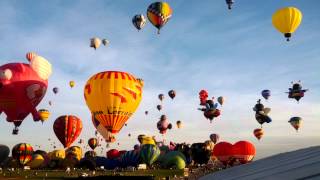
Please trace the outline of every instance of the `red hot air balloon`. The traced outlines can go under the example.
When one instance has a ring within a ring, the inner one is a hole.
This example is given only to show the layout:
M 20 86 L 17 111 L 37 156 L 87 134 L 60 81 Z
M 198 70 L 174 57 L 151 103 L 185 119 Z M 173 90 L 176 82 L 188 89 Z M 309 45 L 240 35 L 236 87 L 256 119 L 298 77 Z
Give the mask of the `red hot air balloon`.
M 88 144 L 93 151 L 98 145 L 98 141 L 97 138 L 91 138 L 88 140 Z
M 255 146 L 251 143 L 247 141 L 239 141 L 233 145 L 232 148 L 232 153 L 233 157 L 234 157 L 240 161 L 240 163 L 245 164 L 252 161 L 254 157 L 256 154 Z
M 81 132 L 82 128 L 82 122 L 78 117 L 71 115 L 63 115 L 65 116 L 61 116 L 56 119 L 53 125 L 53 128 L 56 135 L 59 140 L 63 145 L 66 148 L 70 147 L 71 144 L 77 139 Z
M 51 73 L 51 66 L 48 61 L 38 55 L 36 59 L 35 57 L 29 64 L 19 63 L 11 63 L 0 66 L 0 115 L 3 111 L 7 116 L 6 120 L 15 124 L 15 128 L 12 134 L 18 134 L 18 127 L 27 116 L 31 113 L 33 117 L 34 121 L 39 121 L 40 117 L 37 110 L 36 111 L 36 106 L 40 103 L 46 92 L 48 84 L 47 80 Z M 42 69 L 41 67 L 46 67 Z
M 26 58 L 29 62 L 30 61 L 36 56 L 38 55 L 34 52 L 29 52 L 26 54 Z
M 120 152 L 119 151 L 115 149 L 112 149 L 108 151 L 107 154 L 107 158 L 110 159 L 115 159 L 119 157 L 120 157 Z
M 227 142 L 220 142 L 218 143 L 214 146 L 213 153 L 214 156 L 217 157 L 218 160 L 226 166 L 227 165 L 229 161 L 232 156 L 232 151 L 233 147 L 231 143 Z
M 205 105 L 208 97 L 208 92 L 205 90 L 201 90 L 199 93 L 200 105 Z

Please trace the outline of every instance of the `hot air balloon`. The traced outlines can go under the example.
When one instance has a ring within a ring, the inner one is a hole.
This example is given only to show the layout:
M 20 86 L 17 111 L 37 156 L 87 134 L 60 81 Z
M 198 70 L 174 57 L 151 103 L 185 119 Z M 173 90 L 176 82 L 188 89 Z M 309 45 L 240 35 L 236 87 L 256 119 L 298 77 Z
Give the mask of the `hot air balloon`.
M 82 149 L 78 146 L 72 146 L 68 148 L 68 150 L 67 148 L 65 152 L 66 154 L 66 158 L 70 158 L 68 159 L 73 158 L 79 160 L 81 159 L 82 155 Z
M 135 144 L 134 147 L 135 152 L 136 151 L 140 151 L 140 145 L 139 144 Z
M 164 94 L 159 94 L 158 97 L 160 101 L 163 101 L 164 97 Z
M 52 101 L 50 101 L 47 103 L 51 106 L 52 105 Z
M 1 144 L 0 145 L 0 164 L 5 160 L 8 158 L 10 151 L 9 147 L 5 145 Z
M 58 87 L 54 87 L 53 90 L 54 94 L 57 94 L 59 90 Z
M 145 115 L 148 115 L 148 111 L 145 111 Z
M 287 92 L 288 94 L 288 98 L 292 98 L 296 100 L 298 103 L 299 101 L 302 97 L 304 97 L 305 92 L 309 90 L 307 89 L 302 89 L 302 86 L 300 81 L 296 82 L 298 83 L 293 83 L 292 81 L 293 86 L 292 84 L 292 88 L 289 88 L 289 92 Z
M 141 14 L 139 14 L 135 15 L 132 19 L 132 22 L 136 29 L 138 29 L 138 31 L 140 30 L 145 26 L 146 22 L 146 18 Z
M 98 140 L 95 138 L 91 138 L 88 140 L 88 144 L 93 151 L 98 145 Z
M 108 151 L 107 154 L 107 158 L 110 159 L 115 159 L 119 157 L 120 157 L 120 155 L 119 151 L 115 149 L 112 149 Z
M 107 71 L 98 73 L 91 77 L 87 82 L 85 86 L 84 93 L 85 100 L 87 105 L 92 113 L 94 126 L 96 127 L 100 134 L 106 138 L 109 138 L 111 133 L 113 135 L 119 132 L 123 126 L 131 116 L 136 110 L 140 103 L 142 96 L 142 87 L 141 81 L 139 81 L 133 76 L 125 72 L 111 71 Z
M 252 161 L 256 153 L 255 146 L 251 143 L 247 141 L 239 141 L 233 145 L 232 148 L 232 153 L 233 157 L 239 160 L 241 164 L 245 164 Z
M 302 20 L 302 14 L 300 10 L 294 7 L 287 7 L 280 9 L 275 12 L 272 17 L 272 23 L 275 28 L 280 32 L 284 34 L 285 38 L 287 38 L 287 41 L 289 41 L 292 35 L 299 26 Z
M 226 0 L 226 4 L 228 5 L 228 9 L 231 10 L 232 8 L 233 3 L 234 5 L 234 0 Z
M 262 125 L 262 124 L 266 122 L 267 123 L 273 122 L 272 121 L 272 120 L 268 115 L 268 113 L 272 110 L 269 108 L 265 108 L 263 104 L 262 105 L 260 98 L 257 102 L 257 103 L 253 109 L 256 113 L 255 112 L 255 117 L 258 123 Z
M 28 52 L 26 55 L 26 59 L 30 62 L 35 56 L 39 56 L 34 52 Z
M 183 153 L 182 153 L 178 151 L 171 151 L 165 154 L 161 163 L 161 166 L 165 168 L 171 168 L 180 169 L 180 170 L 185 168 L 186 166 L 186 158 Z
M 263 96 L 267 101 L 271 95 L 271 91 L 266 89 L 267 90 L 263 90 L 261 93 L 262 97 Z
M 18 134 L 18 127 L 27 116 L 31 113 L 33 117 L 34 121 L 39 121 L 40 119 L 36 106 L 40 103 L 46 92 L 48 84 L 48 79 L 51 73 L 51 66 L 49 62 L 40 56 L 35 56 L 30 62 L 30 64 L 16 63 L 11 63 L 0 66 L 0 113 L 4 112 L 7 116 L 6 120 L 13 123 L 15 125 L 15 129 L 13 130 L 13 134 Z
M 253 133 L 255 137 L 259 140 L 261 139 L 264 134 L 264 132 L 262 128 L 258 128 L 254 130 Z
M 204 116 L 208 119 L 210 120 L 210 124 L 214 118 L 220 116 L 221 113 L 219 109 L 217 109 L 218 104 L 216 103 L 214 103 L 213 99 L 208 99 L 210 100 L 206 100 L 205 105 L 202 105 L 206 107 L 202 108 L 199 108 L 197 109 L 203 111 Z M 200 98 L 201 100 L 201 97 Z
M 71 115 L 63 115 L 65 116 L 61 116 L 56 119 L 53 125 L 53 129 L 55 133 L 55 134 L 59 140 L 63 145 L 66 148 L 70 147 L 71 144 L 77 139 L 80 134 L 82 130 L 82 122 L 78 117 Z
M 94 151 L 87 151 L 85 154 L 85 158 L 93 158 L 97 156 L 96 152 Z
M 195 164 L 199 164 L 199 165 L 203 164 L 207 164 L 209 160 L 212 153 L 211 153 L 212 151 L 207 149 L 207 145 L 204 143 L 193 143 L 191 146 L 190 151 L 191 149 L 191 154 L 192 160 L 193 160 Z
M 225 100 L 226 99 L 222 96 L 221 96 L 217 98 L 218 103 L 221 105 L 223 105 Z
M 158 112 L 159 111 L 161 111 L 162 107 L 162 105 L 157 105 Z
M 172 14 L 172 10 L 168 3 L 164 2 L 155 2 L 151 4 L 150 4 L 147 10 L 147 16 L 149 20 L 158 30 L 158 34 L 160 34 L 160 30 L 168 21 L 171 18 Z
M 177 127 L 179 130 L 182 126 L 182 122 L 180 120 L 176 122 Z
M 26 165 L 30 166 L 31 169 L 35 169 L 40 168 L 40 167 L 45 161 L 44 157 L 40 154 L 33 154 L 32 156 L 32 160 Z
M 15 145 L 12 150 L 12 157 L 18 161 L 21 165 L 25 165 L 26 164 L 30 161 L 32 160 L 33 149 L 31 145 L 26 143 L 21 143 L 16 145 Z
M 72 89 L 75 85 L 75 81 L 69 81 L 69 85 Z
M 165 134 L 167 130 L 167 129 L 171 129 L 172 128 L 172 124 L 168 122 L 167 117 L 164 115 L 163 114 L 160 118 L 160 119 L 157 123 L 157 127 L 159 131 L 161 134 Z
M 140 156 L 143 163 L 147 164 L 149 166 L 153 164 L 158 158 L 160 154 L 160 150 L 158 146 L 150 144 L 145 144 L 143 145 L 142 146 L 140 152 Z
M 95 37 L 93 38 L 91 38 L 90 41 L 90 47 L 94 48 L 95 50 L 100 47 L 101 43 L 101 40 L 99 38 Z
M 102 42 L 104 46 L 106 46 L 110 43 L 107 39 L 103 39 Z
M 227 165 L 229 161 L 232 156 L 232 151 L 233 145 L 231 143 L 227 142 L 220 142 L 215 145 L 212 154 L 213 152 L 213 156 L 214 156 L 222 163 L 226 166 Z
M 300 117 L 293 117 L 288 121 L 292 126 L 293 127 L 294 127 L 298 133 L 298 130 L 302 124 L 302 118 Z
M 128 167 L 130 166 L 135 167 L 139 164 L 140 160 L 140 152 L 133 150 L 129 151 L 128 151 L 124 153 L 121 157 L 121 163 L 123 167 Z
M 176 95 L 176 92 L 174 90 L 170 90 L 168 93 L 169 97 L 172 99 L 174 99 Z
M 50 112 L 48 110 L 44 109 L 40 109 L 38 112 L 39 116 L 40 116 L 40 120 L 43 122 L 47 120 L 48 120 L 49 116 L 50 116 Z
M 199 93 L 200 105 L 206 105 L 206 103 L 208 96 L 208 92 L 205 90 L 201 90 Z
M 212 134 L 210 135 L 210 139 L 215 145 L 219 140 L 220 138 L 218 134 Z

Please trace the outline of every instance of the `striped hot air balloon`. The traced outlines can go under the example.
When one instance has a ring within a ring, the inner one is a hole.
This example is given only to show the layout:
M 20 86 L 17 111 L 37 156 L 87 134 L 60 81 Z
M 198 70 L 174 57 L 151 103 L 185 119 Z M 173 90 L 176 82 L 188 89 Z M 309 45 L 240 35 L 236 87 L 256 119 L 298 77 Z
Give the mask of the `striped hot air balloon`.
M 145 144 L 141 146 L 140 154 L 142 162 L 150 166 L 152 164 L 157 160 L 160 154 L 160 150 L 158 146 L 151 144 Z
M 264 132 L 262 128 L 258 128 L 254 130 L 253 133 L 255 137 L 259 140 L 261 139 L 264 134 Z
M 168 21 L 171 18 L 172 14 L 172 10 L 168 3 L 164 2 L 155 2 L 151 4 L 150 4 L 147 10 L 147 16 L 149 20 L 158 30 L 158 34 L 160 34 L 160 30 Z
M 138 165 L 140 161 L 140 154 L 139 152 L 135 150 L 130 150 L 132 151 L 128 151 L 124 153 L 121 157 L 121 163 L 123 167 L 133 166 L 134 167 Z
M 106 72 L 101 72 L 94 75 L 88 80 L 85 86 L 84 92 L 84 96 L 86 103 L 92 114 L 92 120 L 94 125 L 99 133 L 107 140 L 119 132 L 131 116 L 136 110 L 140 103 L 142 96 L 142 90 L 143 86 L 141 81 L 137 80 L 134 76 L 129 74 L 130 73 L 115 71 L 104 71 Z
M 70 146 L 78 137 L 80 134 L 82 130 L 82 121 L 78 118 L 76 116 L 70 115 L 63 115 L 65 116 L 61 116 L 56 119 L 53 125 L 53 129 L 56 135 L 59 140 L 63 145 L 65 148 Z
M 26 55 L 26 58 L 29 62 L 36 56 L 38 55 L 34 52 L 28 52 Z
M 16 145 L 15 145 L 12 150 L 12 157 L 17 160 L 21 165 L 25 165 L 26 164 L 30 161 L 32 160 L 33 148 L 30 144 L 25 143 L 21 143 Z

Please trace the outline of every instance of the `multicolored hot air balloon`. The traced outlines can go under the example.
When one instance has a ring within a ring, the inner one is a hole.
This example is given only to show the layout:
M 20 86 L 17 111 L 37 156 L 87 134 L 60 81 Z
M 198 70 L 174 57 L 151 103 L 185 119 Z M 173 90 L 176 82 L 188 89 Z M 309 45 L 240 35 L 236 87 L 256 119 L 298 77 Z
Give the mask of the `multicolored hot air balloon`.
M 98 141 L 97 138 L 91 138 L 88 140 L 88 144 L 93 151 L 98 145 Z
M 43 122 L 47 120 L 48 120 L 49 116 L 50 116 L 50 112 L 48 110 L 44 109 L 40 109 L 38 112 L 40 117 L 40 120 Z
M 101 40 L 99 38 L 95 37 L 94 37 L 90 39 L 90 47 L 94 48 L 95 50 L 100 47 L 101 43 Z
M 175 90 L 170 90 L 168 93 L 169 97 L 172 99 L 174 99 L 176 95 L 176 94 Z
M 304 97 L 305 92 L 309 91 L 307 90 L 309 89 L 303 89 L 301 83 L 300 79 L 297 83 L 290 82 L 292 83 L 292 88 L 289 88 L 289 92 L 285 92 L 288 93 L 288 98 L 292 98 L 296 100 L 298 103 L 299 101 L 302 97 Z
M 123 167 L 128 167 L 130 166 L 135 167 L 139 164 L 140 160 L 140 152 L 139 152 L 135 150 L 131 150 L 126 152 L 122 155 L 121 156 L 121 163 Z
M 88 80 L 85 86 L 84 92 L 84 96 L 87 105 L 91 112 L 93 117 L 93 121 L 94 125 L 99 133 L 107 140 L 111 137 L 118 133 L 131 116 L 136 110 L 140 103 L 142 96 L 143 83 L 130 74 L 125 72 L 113 71 L 104 71 L 106 72 L 101 72 L 94 75 Z
M 72 89 L 75 85 L 75 81 L 69 81 L 69 85 Z
M 53 125 L 53 129 L 55 133 L 55 134 L 59 140 L 63 145 L 66 148 L 70 147 L 71 144 L 77 139 L 80 134 L 82 130 L 82 122 L 78 117 L 71 115 L 63 115 L 65 116 L 61 116 L 56 119 Z
M 214 133 L 210 135 L 210 139 L 215 145 L 219 140 L 220 138 L 218 134 L 214 134 Z
M 160 34 L 160 30 L 168 21 L 171 18 L 172 14 L 172 10 L 168 3 L 164 2 L 155 2 L 151 4 L 150 4 L 147 10 L 147 16 L 149 20 L 158 30 L 158 34 Z
M 15 145 L 12 150 L 12 157 L 17 160 L 21 165 L 25 165 L 26 164 L 30 161 L 32 160 L 33 149 L 31 145 L 26 143 L 21 143 L 16 145 Z
M 140 30 L 145 26 L 146 22 L 146 18 L 141 14 L 139 14 L 135 15 L 132 19 L 132 22 L 136 29 L 138 29 L 138 31 Z
M 296 129 L 297 133 L 299 129 L 302 124 L 302 118 L 300 117 L 293 117 L 288 121 L 292 126 L 293 127 Z
M 232 156 L 240 161 L 241 164 L 245 164 L 252 161 L 256 154 L 255 146 L 251 143 L 247 141 L 237 141 L 232 147 Z
M 267 90 L 263 90 L 261 93 L 262 97 L 263 96 L 267 101 L 271 95 L 271 91 L 266 89 Z
M 34 52 L 28 52 L 26 55 L 26 59 L 30 62 L 35 56 L 39 56 Z
M 158 146 L 151 144 L 145 144 L 143 145 L 142 146 L 140 152 L 140 156 L 143 163 L 147 164 L 149 166 L 153 164 L 158 158 L 160 154 L 160 150 Z
M 258 128 L 254 130 L 253 133 L 255 137 L 259 140 L 263 137 L 264 133 L 263 129 L 262 128 Z
M 302 14 L 300 10 L 294 7 L 287 7 L 280 9 L 275 12 L 272 17 L 272 23 L 275 28 L 280 32 L 284 34 L 285 38 L 287 38 L 287 41 L 289 41 L 292 35 L 299 26 L 302 20 Z
M 54 87 L 53 90 L 54 94 L 57 94 L 59 90 L 59 88 L 58 87 Z
M 51 64 L 47 60 L 40 56 L 35 56 L 30 62 L 30 64 L 18 63 L 11 63 L 0 66 L 0 113 L 4 112 L 7 116 L 6 121 L 14 123 L 15 127 L 12 134 L 18 134 L 18 127 L 27 116 L 31 113 L 33 117 L 34 121 L 39 121 L 40 119 L 36 106 L 40 103 L 46 92 L 48 84 L 48 79 L 52 71 L 51 68 Z

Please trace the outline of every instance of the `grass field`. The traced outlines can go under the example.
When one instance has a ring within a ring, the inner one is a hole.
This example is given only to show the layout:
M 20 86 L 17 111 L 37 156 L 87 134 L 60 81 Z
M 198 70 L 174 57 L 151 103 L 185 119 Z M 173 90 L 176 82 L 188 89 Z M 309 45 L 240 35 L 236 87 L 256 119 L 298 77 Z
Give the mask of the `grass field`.
M 85 173 L 89 175 L 90 177 L 95 176 L 151 176 L 155 178 L 156 179 L 161 179 L 169 176 L 172 177 L 182 177 L 183 175 L 183 170 L 165 170 L 159 169 L 161 170 L 148 170 L 126 171 L 111 171 L 107 170 L 95 171 L 95 174 L 93 175 L 92 171 L 83 170 L 79 170 L 71 171 L 68 175 L 65 171 L 59 170 L 15 170 L 14 172 L 6 171 L 2 171 L 2 173 L 0 173 L 0 179 L 35 179 L 69 179 L 81 177 L 81 174 Z

